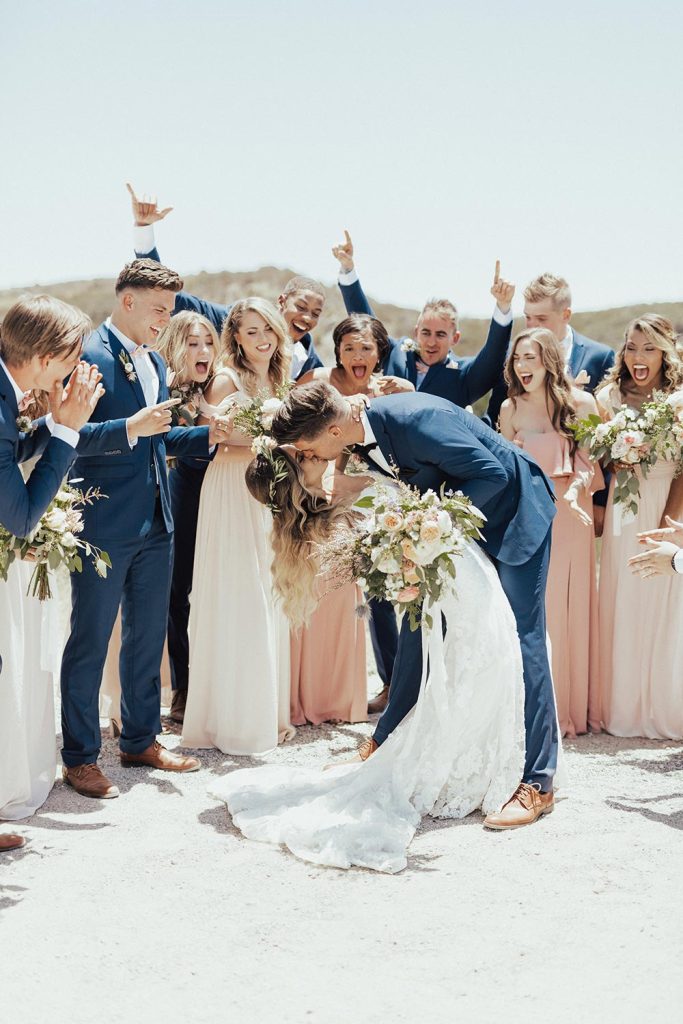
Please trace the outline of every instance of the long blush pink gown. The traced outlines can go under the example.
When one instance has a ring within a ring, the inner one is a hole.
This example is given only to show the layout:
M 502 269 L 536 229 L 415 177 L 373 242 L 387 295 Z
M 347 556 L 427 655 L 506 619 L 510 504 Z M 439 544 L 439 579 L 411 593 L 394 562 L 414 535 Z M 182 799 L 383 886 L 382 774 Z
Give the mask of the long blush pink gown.
M 360 591 L 355 583 L 348 584 L 323 596 L 307 627 L 291 633 L 291 721 L 295 726 L 307 723 L 316 724 L 332 720 L 355 723 L 367 720 L 366 640 L 364 622 L 356 615 L 356 609 L 362 598 Z
M 552 530 L 552 542 L 546 594 L 547 627 L 552 649 L 551 661 L 558 716 L 562 735 L 571 737 L 589 731 L 600 731 L 601 714 L 600 707 L 598 622 L 598 602 L 593 528 L 580 522 L 563 497 L 577 473 L 586 474 L 587 486 L 580 491 L 579 505 L 592 517 L 592 493 L 604 486 L 602 471 L 578 449 L 572 458 L 567 439 L 556 433 L 535 433 L 521 431 L 516 438 L 553 482 L 557 501 Z
M 675 471 L 673 463 L 659 460 L 640 483 L 640 498 L 635 522 L 619 523 L 620 515 L 615 517 L 612 480 L 606 511 L 601 560 L 600 589 L 600 667 L 604 727 L 614 736 L 683 739 L 683 580 L 678 576 L 662 576 L 644 579 L 632 573 L 627 564 L 630 557 L 643 551 L 636 534 L 659 526 Z M 595 395 L 600 405 L 612 411 L 621 404 L 621 398 L 612 385 Z

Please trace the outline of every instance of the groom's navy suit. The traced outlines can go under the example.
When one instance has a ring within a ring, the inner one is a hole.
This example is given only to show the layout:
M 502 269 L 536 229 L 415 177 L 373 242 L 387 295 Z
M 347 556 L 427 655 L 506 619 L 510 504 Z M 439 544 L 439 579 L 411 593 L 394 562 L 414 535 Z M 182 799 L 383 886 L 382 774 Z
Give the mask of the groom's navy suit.
M 455 359 L 449 355 L 444 361 L 431 366 L 422 380 L 418 383 L 417 356 L 414 351 L 402 352 L 402 339 L 390 339 L 390 348 L 382 368 L 384 374 L 396 376 L 409 380 L 420 393 L 441 397 L 463 408 L 476 402 L 491 389 L 502 375 L 507 349 L 510 340 L 512 324 L 502 326 L 492 318 L 486 343 L 477 355 L 470 359 Z M 398 636 L 395 613 L 391 603 L 371 599 L 370 634 L 379 674 L 385 684 L 390 684 L 397 650 Z M 348 313 L 360 313 L 376 316 L 358 279 L 350 284 L 338 283 Z
M 523 659 L 525 690 L 526 757 L 524 782 L 538 784 L 543 792 L 551 790 L 557 759 L 558 741 L 554 697 L 546 645 L 545 588 L 550 550 L 551 526 L 555 511 L 551 486 L 536 462 L 469 413 L 442 399 L 413 394 L 380 398 L 371 403 L 366 415 L 384 459 L 397 467 L 398 477 L 423 492 L 443 486 L 463 491 L 487 517 L 481 546 L 492 559 L 516 619 Z M 389 703 L 377 727 L 375 738 L 380 744 L 416 703 L 423 665 L 420 631 L 411 632 L 407 618 L 403 620 Z
M 168 619 L 168 647 L 173 690 L 188 690 L 189 650 L 188 638 L 189 600 L 192 584 L 197 524 L 201 489 L 209 460 L 184 457 L 177 459 L 176 465 L 169 478 L 172 509 L 178 536 L 183 540 L 175 544 Z M 196 312 L 208 319 L 220 336 L 223 323 L 232 306 L 210 302 L 183 291 L 176 294 L 174 314 L 186 310 Z M 300 341 L 308 353 L 306 360 L 298 372 L 297 377 L 322 365 L 309 332 Z M 149 251 L 136 251 L 136 256 L 161 262 L 157 247 Z
M 139 377 L 131 381 L 122 366 L 123 345 L 105 323 L 86 342 L 83 358 L 98 365 L 106 391 L 95 410 L 92 427 L 95 431 L 104 419 L 120 430 L 119 441 L 97 457 L 90 457 L 80 442 L 73 476 L 84 478 L 82 487 L 98 487 L 106 496 L 85 509 L 83 538 L 108 551 L 113 565 L 106 579 L 100 579 L 86 559 L 82 574 L 72 574 L 71 632 L 64 651 L 61 676 L 62 692 L 63 759 L 68 766 L 96 762 L 100 746 L 98 694 L 109 641 L 120 604 L 122 611 L 122 641 L 120 663 L 122 698 L 122 722 L 121 751 L 138 754 L 151 744 L 160 730 L 160 665 L 165 640 L 174 525 L 166 466 L 166 455 L 208 457 L 208 427 L 174 428 L 166 434 L 142 438 L 131 449 L 125 428 L 126 419 L 147 405 Z M 158 402 L 168 399 L 165 364 L 157 353 L 149 353 L 158 377 Z

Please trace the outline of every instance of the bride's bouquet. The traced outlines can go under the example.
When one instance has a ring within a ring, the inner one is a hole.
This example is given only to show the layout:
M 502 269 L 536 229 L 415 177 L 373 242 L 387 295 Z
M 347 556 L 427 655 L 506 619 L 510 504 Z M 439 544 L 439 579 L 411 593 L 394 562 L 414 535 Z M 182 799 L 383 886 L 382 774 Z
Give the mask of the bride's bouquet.
M 683 468 L 683 398 L 680 393 L 668 395 L 655 391 L 651 401 L 644 403 L 640 412 L 623 404 L 606 422 L 594 414 L 578 422 L 573 429 L 578 442 L 587 448 L 590 458 L 613 463 L 615 467 L 614 503 L 619 507 L 622 522 L 632 521 L 637 514 L 640 491 L 640 478 L 636 471 L 638 467 L 643 478 L 647 477 L 650 469 L 660 458 L 675 462 L 677 475 Z
M 83 564 L 80 552 L 92 560 L 95 572 L 104 579 L 112 563 L 106 552 L 77 537 L 83 529 L 82 508 L 105 496 L 96 488 L 90 488 L 84 492 L 65 484 L 56 495 L 34 529 L 28 537 L 22 538 L 13 535 L 0 524 L 0 580 L 7 581 L 10 566 L 17 556 L 24 559 L 27 555 L 35 565 L 29 584 L 27 594 L 32 594 L 42 601 L 51 598 L 50 573 L 64 564 L 70 572 L 82 572 Z
M 241 393 L 235 395 L 235 411 L 230 413 L 234 427 L 254 440 L 270 435 L 273 419 L 280 406 L 293 386 L 293 382 L 286 382 L 275 389 L 276 393 L 275 398 L 264 391 L 251 398 Z
M 321 546 L 317 553 L 321 574 L 341 583 L 354 578 L 368 597 L 388 600 L 409 616 L 411 630 L 417 630 L 422 619 L 430 629 L 433 619 L 423 607 L 437 603 L 445 588 L 452 588 L 456 575 L 456 558 L 461 555 L 468 540 L 479 538 L 486 517 L 460 492 L 444 492 L 439 496 L 432 489 L 422 494 L 404 483 L 396 489 L 388 490 L 378 486 L 377 493 L 360 499 L 355 506 L 371 510 L 358 531 L 342 533 L 327 544 Z

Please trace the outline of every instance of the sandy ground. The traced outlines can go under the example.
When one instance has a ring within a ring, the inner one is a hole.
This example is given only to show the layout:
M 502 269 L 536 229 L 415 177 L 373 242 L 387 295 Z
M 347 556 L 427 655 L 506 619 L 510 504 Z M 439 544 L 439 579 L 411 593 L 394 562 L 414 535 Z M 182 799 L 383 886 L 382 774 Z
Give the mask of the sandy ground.
M 426 821 L 414 840 L 408 868 L 398 876 L 314 868 L 275 848 L 246 841 L 234 830 L 224 807 L 206 794 L 212 778 L 254 761 L 206 752 L 203 771 L 186 777 L 120 767 L 113 741 L 104 742 L 102 766 L 121 789 L 120 799 L 100 802 L 82 798 L 59 782 L 35 818 L 16 826 L 30 841 L 25 849 L 0 857 L 0 1018 L 26 1024 L 120 1022 L 154 1018 L 168 1022 L 317 1022 L 337 1024 L 374 1019 L 392 1022 L 518 1021 L 647 1022 L 661 1018 L 682 1020 L 683 746 L 676 744 L 600 737 L 585 737 L 567 745 L 572 790 L 551 815 L 534 826 L 506 834 L 484 832 L 478 814 L 462 822 Z M 265 760 L 289 763 L 318 763 L 354 747 L 368 725 L 300 729 L 296 739 Z M 177 734 L 163 740 L 177 746 Z

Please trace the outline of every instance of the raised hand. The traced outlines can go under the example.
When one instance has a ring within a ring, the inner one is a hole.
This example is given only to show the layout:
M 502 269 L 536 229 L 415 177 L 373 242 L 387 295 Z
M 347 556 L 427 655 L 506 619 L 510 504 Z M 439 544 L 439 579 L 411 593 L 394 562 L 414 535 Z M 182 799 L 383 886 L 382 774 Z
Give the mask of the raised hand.
M 49 394 L 49 405 L 54 422 L 78 431 L 87 423 L 100 398 L 106 392 L 101 383 L 102 376 L 97 367 L 81 360 L 74 370 L 65 387 L 58 381 Z
M 129 439 L 133 440 L 142 437 L 147 437 L 169 432 L 172 425 L 172 418 L 171 409 L 182 402 L 180 398 L 166 400 L 155 405 L 146 407 L 127 419 L 126 423 Z
M 347 230 L 344 230 L 345 239 L 344 243 L 338 244 L 332 248 L 332 254 L 339 262 L 342 273 L 348 273 L 354 269 L 354 247 L 350 236 Z
M 491 293 L 495 300 L 501 313 L 507 314 L 511 307 L 512 299 L 515 293 L 515 285 L 505 280 L 500 277 L 500 260 L 496 260 L 494 278 L 493 284 L 491 288 Z
M 415 391 L 414 385 L 408 380 L 390 375 L 388 376 L 381 376 L 374 382 L 377 389 L 378 395 L 385 396 Z
M 168 207 L 163 209 L 159 209 L 156 197 L 144 196 L 140 198 L 137 196 L 130 182 L 126 182 L 126 187 L 131 197 L 131 203 L 134 220 L 136 226 L 142 226 L 151 225 L 163 219 L 172 211 L 173 207 Z

